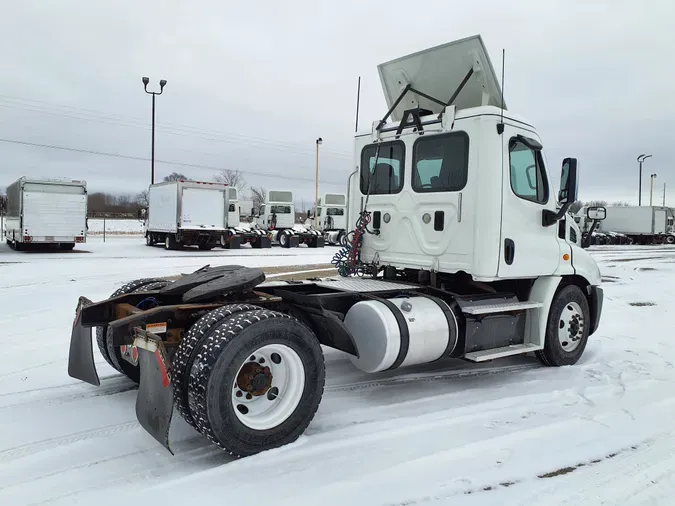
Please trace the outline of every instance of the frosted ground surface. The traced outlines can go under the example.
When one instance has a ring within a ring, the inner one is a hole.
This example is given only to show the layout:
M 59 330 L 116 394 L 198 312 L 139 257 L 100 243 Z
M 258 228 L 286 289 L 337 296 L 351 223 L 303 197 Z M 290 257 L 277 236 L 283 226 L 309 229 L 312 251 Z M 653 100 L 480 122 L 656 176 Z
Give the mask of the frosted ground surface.
M 328 262 L 336 249 L 253 250 L 169 251 L 144 246 L 142 238 L 117 237 L 106 241 L 94 237 L 70 253 L 20 253 L 0 244 L 0 345 L 0 505 L 65 504 L 143 504 L 182 505 L 196 499 L 200 504 L 244 504 L 249 502 L 290 505 L 525 505 L 670 504 L 675 490 L 675 341 L 672 309 L 675 298 L 675 247 L 597 247 L 591 251 L 600 262 L 606 297 L 602 323 L 579 364 L 565 368 L 545 368 L 528 356 L 481 365 L 454 361 L 378 375 L 360 374 L 341 353 L 327 351 L 327 385 L 322 405 L 305 435 L 291 445 L 234 462 L 176 416 L 171 435 L 175 456 L 170 455 L 137 425 L 134 410 L 136 392 L 132 384 L 109 367 L 96 351 L 96 361 L 103 384 L 97 389 L 67 377 L 68 340 L 77 297 L 104 298 L 129 279 L 191 271 L 207 263 L 258 266 L 308 265 Z

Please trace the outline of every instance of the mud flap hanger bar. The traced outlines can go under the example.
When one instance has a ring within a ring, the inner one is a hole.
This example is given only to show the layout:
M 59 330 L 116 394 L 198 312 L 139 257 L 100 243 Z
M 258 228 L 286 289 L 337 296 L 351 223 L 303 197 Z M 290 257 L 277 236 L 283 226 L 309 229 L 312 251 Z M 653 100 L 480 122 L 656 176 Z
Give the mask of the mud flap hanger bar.
M 438 99 L 413 88 L 410 83 L 406 84 L 401 93 L 385 115 L 379 122 L 375 128 L 378 133 L 383 132 L 382 128 L 388 119 L 407 93 L 411 92 L 419 96 L 443 106 L 443 110 L 453 104 L 459 94 L 465 86 L 475 71 L 472 67 L 467 73 L 448 101 L 445 102 Z M 396 134 L 398 137 L 406 126 L 414 125 L 421 133 L 424 130 L 421 122 L 419 109 L 411 109 L 405 111 L 402 119 L 396 129 Z M 437 119 L 440 121 L 444 112 L 440 112 Z M 409 122 L 408 117 L 412 115 L 412 122 Z

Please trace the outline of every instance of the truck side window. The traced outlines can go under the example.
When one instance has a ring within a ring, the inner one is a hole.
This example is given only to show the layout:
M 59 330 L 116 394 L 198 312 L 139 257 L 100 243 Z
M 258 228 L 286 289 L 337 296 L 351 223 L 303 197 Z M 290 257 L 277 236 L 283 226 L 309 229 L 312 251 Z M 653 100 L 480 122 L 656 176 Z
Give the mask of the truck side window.
M 260 208 L 259 215 L 261 216 L 265 216 L 265 205 L 261 205 Z
M 509 144 L 510 172 L 510 176 L 511 186 L 514 194 L 523 199 L 543 204 L 548 201 L 548 192 L 547 183 L 544 171 L 543 161 L 539 153 L 535 152 L 519 141 L 512 138 Z
M 460 191 L 465 187 L 468 176 L 468 166 L 469 136 L 463 132 L 452 132 L 454 133 L 419 138 L 415 143 L 413 149 L 413 166 L 412 187 L 415 192 L 447 192 Z
M 378 153 L 376 143 L 364 147 L 361 157 L 360 182 L 361 193 L 365 195 L 369 193 L 373 195 L 382 194 L 395 194 L 400 192 L 403 186 L 405 155 L 405 145 L 402 141 L 382 142 Z

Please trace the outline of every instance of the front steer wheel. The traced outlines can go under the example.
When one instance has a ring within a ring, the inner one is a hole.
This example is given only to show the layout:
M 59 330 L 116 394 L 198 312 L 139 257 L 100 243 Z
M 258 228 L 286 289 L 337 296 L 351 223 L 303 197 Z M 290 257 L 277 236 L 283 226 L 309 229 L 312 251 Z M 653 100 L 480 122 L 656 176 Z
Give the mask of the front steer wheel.
M 550 309 L 547 323 L 544 349 L 536 352 L 536 354 L 540 361 L 549 366 L 562 366 L 575 364 L 583 354 L 588 340 L 591 321 L 588 301 L 582 290 L 577 285 L 569 285 L 561 288 L 557 291 Z
M 215 444 L 234 455 L 242 457 L 291 443 L 303 433 L 315 415 L 323 393 L 325 374 L 324 358 L 318 340 L 312 331 L 298 320 L 283 313 L 261 309 L 234 314 L 217 325 L 211 333 L 211 337 L 203 341 L 191 367 L 188 383 L 188 399 L 190 411 L 199 431 Z

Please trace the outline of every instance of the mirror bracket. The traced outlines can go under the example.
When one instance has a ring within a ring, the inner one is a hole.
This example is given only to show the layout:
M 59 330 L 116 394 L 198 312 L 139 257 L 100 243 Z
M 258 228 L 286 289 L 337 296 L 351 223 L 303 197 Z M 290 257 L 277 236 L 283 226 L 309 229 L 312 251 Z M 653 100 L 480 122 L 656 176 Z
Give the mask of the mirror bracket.
M 570 202 L 564 204 L 557 213 L 548 209 L 544 209 L 542 213 L 542 226 L 547 227 L 554 225 L 556 223 L 564 216 L 571 204 Z

